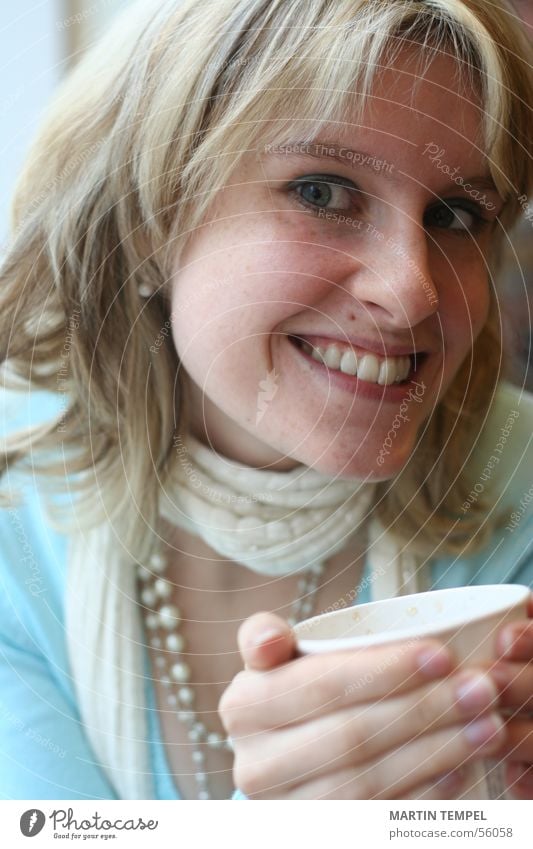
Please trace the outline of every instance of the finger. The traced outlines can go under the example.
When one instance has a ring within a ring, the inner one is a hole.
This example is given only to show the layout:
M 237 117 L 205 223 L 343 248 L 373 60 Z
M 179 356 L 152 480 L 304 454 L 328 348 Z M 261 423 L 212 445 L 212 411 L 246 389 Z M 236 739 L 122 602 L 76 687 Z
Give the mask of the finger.
M 278 787 L 271 787 L 260 793 L 254 790 L 250 791 L 245 795 L 274 799 L 278 798 L 295 799 L 402 799 L 416 788 L 435 781 L 435 776 L 461 768 L 474 757 L 486 757 L 501 745 L 501 739 L 505 733 L 504 724 L 497 715 L 491 715 L 491 733 L 485 735 L 486 743 L 474 745 L 465 738 L 462 728 L 454 727 L 439 730 L 432 734 L 424 736 L 390 753 L 385 757 L 356 768 L 347 769 L 329 774 L 291 788 L 281 795 Z
M 458 726 L 441 729 L 412 741 L 368 765 L 359 773 L 358 780 L 364 795 L 360 798 L 379 799 L 402 798 L 415 789 L 417 785 L 430 783 L 440 774 L 464 768 L 473 759 L 487 756 L 500 746 L 505 733 L 504 724 L 498 715 L 492 714 L 475 723 L 477 733 L 473 734 L 474 724 L 470 725 L 467 732 L 464 727 Z
M 501 661 L 492 666 L 489 671 L 500 692 L 500 707 L 505 708 L 512 708 L 518 711 L 533 711 L 533 664 L 513 663 Z
M 496 642 L 496 651 L 501 658 L 508 660 L 528 662 L 533 662 L 533 621 L 522 620 L 519 622 L 512 623 L 506 626 L 499 632 Z
M 498 758 L 505 758 L 511 761 L 533 763 L 533 719 L 516 718 L 507 720 L 506 724 L 507 728 L 507 735 L 505 741 L 497 754 Z
M 396 797 L 402 801 L 415 800 L 429 800 L 456 799 L 459 794 L 463 789 L 465 781 L 465 770 L 460 769 L 444 774 L 433 781 L 417 787 L 406 793 L 401 797 Z
M 533 767 L 531 763 L 511 763 L 507 765 L 506 774 L 506 784 L 511 796 L 518 800 L 529 800 L 533 799 Z
M 286 622 L 274 614 L 262 612 L 249 617 L 240 627 L 238 633 L 238 643 L 240 652 L 246 667 L 251 669 L 260 670 L 270 669 L 286 662 L 294 656 L 296 649 L 294 634 Z
M 249 780 L 249 772 L 257 773 L 257 778 L 267 785 L 271 784 L 284 791 L 293 785 L 307 781 L 321 773 L 336 772 L 375 760 L 390 750 L 396 749 L 419 733 L 424 735 L 436 728 L 455 725 L 463 719 L 465 723 L 494 706 L 497 695 L 496 687 L 488 676 L 461 673 L 436 685 L 430 684 L 404 695 L 359 706 L 351 706 L 322 716 L 314 721 L 279 729 L 274 733 L 265 732 L 245 737 L 232 735 L 240 754 L 248 755 L 248 769 L 242 780 Z M 472 733 L 470 728 L 464 732 L 468 738 Z
M 360 651 L 348 650 L 320 655 L 300 657 L 265 674 L 254 673 L 238 676 L 225 692 L 221 706 L 225 713 L 224 720 L 231 736 L 240 735 L 301 722 L 350 705 L 372 701 L 410 690 L 448 674 L 453 667 L 453 659 L 448 649 L 433 641 L 368 648 Z

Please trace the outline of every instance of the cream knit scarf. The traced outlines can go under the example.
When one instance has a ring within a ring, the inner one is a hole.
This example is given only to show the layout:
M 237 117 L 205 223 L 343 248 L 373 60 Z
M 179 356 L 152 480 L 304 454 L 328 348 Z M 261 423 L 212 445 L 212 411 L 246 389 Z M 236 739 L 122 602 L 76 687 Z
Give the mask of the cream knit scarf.
M 260 573 L 277 576 L 306 569 L 314 562 L 333 557 L 364 525 L 368 535 L 367 578 L 374 599 L 423 590 L 418 559 L 399 551 L 373 517 L 367 518 L 375 490 L 375 485 L 329 477 L 303 465 L 288 472 L 262 471 L 226 460 L 189 435 L 179 439 L 176 468 L 169 489 L 161 495 L 160 513 L 166 520 L 200 536 L 223 558 L 243 564 Z M 137 564 L 126 554 L 109 523 L 86 533 L 75 535 L 70 540 L 66 596 L 66 627 L 69 658 L 82 721 L 96 758 L 120 799 L 154 799 L 154 783 L 150 768 L 146 699 L 146 643 L 137 597 Z

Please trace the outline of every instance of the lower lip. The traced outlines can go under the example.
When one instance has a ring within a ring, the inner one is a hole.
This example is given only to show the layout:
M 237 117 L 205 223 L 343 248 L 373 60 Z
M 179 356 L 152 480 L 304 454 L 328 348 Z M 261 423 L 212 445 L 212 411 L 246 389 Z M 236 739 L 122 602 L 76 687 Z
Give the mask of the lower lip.
M 292 349 L 301 356 L 318 377 L 326 379 L 328 384 L 339 387 L 352 395 L 356 394 L 359 398 L 375 400 L 383 402 L 398 402 L 405 398 L 406 391 L 413 387 L 415 381 L 419 378 L 425 363 L 423 363 L 417 372 L 401 383 L 395 383 L 388 386 L 361 380 L 354 376 L 349 375 L 337 370 L 331 369 L 320 363 L 308 354 L 288 337 L 287 338 Z

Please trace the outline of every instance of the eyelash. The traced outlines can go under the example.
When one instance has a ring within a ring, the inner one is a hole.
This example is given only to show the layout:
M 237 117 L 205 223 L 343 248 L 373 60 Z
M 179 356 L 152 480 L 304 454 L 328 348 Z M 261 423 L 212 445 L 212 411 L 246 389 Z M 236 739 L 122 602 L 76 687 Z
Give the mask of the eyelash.
M 293 195 L 301 206 L 315 213 L 322 208 L 305 201 L 301 196 L 298 189 L 310 184 L 337 185 L 343 187 L 351 193 L 359 195 L 360 191 L 357 186 L 347 179 L 333 175 L 325 174 L 319 174 L 315 175 L 306 175 L 297 179 L 288 184 L 287 188 L 290 194 Z M 331 211 L 336 210 L 330 206 Z
M 482 214 L 482 208 L 480 205 L 463 198 L 450 198 L 434 205 L 426 211 L 426 215 L 434 211 L 441 209 L 448 211 L 452 211 L 456 210 L 465 211 L 473 216 L 474 221 L 471 227 L 463 229 L 453 228 L 437 228 L 447 232 L 454 236 L 470 236 L 478 234 L 493 224 L 493 220 L 486 217 Z
M 304 200 L 301 195 L 299 189 L 313 183 L 325 185 L 333 184 L 343 187 L 355 196 L 359 197 L 361 193 L 360 189 L 353 183 L 345 178 L 327 174 L 318 174 L 316 175 L 306 175 L 290 182 L 286 188 L 290 195 L 294 197 L 300 206 L 316 215 L 322 209 L 334 212 L 345 211 L 331 207 L 320 207 Z M 431 213 L 441 208 L 447 211 L 457 209 L 465 211 L 473 216 L 474 220 L 473 225 L 469 228 L 462 229 L 456 228 L 437 228 L 456 236 L 470 236 L 479 232 L 492 224 L 493 220 L 484 216 L 480 205 L 463 198 L 450 198 L 430 207 L 426 212 L 424 218 Z

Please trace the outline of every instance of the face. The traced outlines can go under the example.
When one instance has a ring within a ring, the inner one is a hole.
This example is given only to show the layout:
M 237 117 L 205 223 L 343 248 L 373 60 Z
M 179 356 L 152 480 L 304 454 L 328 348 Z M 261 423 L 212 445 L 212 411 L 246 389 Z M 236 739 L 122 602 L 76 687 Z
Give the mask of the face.
M 286 471 L 301 462 L 324 474 L 380 481 L 397 475 L 413 452 L 420 429 L 452 381 L 486 321 L 489 301 L 486 257 L 502 202 L 491 182 L 485 157 L 475 144 L 481 137 L 481 115 L 474 92 L 449 90 L 457 68 L 449 57 L 439 58 L 413 88 L 414 57 L 407 54 L 378 78 L 362 121 L 326 127 L 312 145 L 262 149 L 248 154 L 213 201 L 204 225 L 197 230 L 177 264 L 172 283 L 172 333 L 189 388 L 194 433 L 222 455 L 252 466 Z

